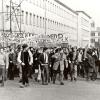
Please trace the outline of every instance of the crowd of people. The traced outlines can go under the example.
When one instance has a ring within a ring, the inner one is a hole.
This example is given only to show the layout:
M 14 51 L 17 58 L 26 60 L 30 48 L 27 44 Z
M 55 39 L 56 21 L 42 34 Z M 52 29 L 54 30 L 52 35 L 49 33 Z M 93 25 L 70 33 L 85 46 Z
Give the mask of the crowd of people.
M 43 84 L 41 85 L 47 85 L 52 82 L 52 84 L 55 84 L 57 79 L 58 81 L 59 79 L 60 85 L 64 85 L 64 80 L 68 80 L 69 79 L 72 81 L 77 81 L 78 76 L 79 77 L 86 78 L 86 80 L 95 80 L 97 77 L 97 73 L 100 72 L 100 67 L 99 69 L 100 64 L 99 59 L 99 50 L 94 48 L 90 48 L 86 47 L 87 48 L 81 48 L 73 47 L 69 46 L 65 48 L 66 47 L 59 47 L 49 48 L 45 47 L 39 48 L 28 47 L 28 45 L 26 44 L 21 45 L 23 46 L 18 45 L 17 48 L 7 47 L 9 48 L 3 49 L 5 48 L 0 48 L 0 66 L 1 86 L 4 86 L 4 81 L 8 79 L 10 80 L 14 80 L 15 77 L 19 77 L 19 82 L 21 82 L 21 83 L 20 87 L 23 88 L 29 86 L 29 78 L 34 79 L 37 83 L 38 84 L 39 82 Z M 57 77 L 58 76 L 60 77 Z

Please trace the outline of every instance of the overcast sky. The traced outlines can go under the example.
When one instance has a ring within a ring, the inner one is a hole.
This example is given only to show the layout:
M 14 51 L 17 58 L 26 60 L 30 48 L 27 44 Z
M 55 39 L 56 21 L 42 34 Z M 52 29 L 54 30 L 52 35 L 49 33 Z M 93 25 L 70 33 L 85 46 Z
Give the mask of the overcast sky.
M 97 28 L 99 26 L 100 28 L 100 0 L 59 0 L 68 6 L 69 7 L 73 9 L 74 10 L 83 10 L 84 11 L 91 16 L 96 23 Z

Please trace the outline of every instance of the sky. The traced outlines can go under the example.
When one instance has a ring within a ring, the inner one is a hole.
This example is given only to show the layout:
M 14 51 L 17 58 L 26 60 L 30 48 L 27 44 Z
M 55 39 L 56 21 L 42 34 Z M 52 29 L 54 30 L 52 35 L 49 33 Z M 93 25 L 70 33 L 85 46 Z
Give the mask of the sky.
M 59 0 L 65 4 L 69 7 L 76 11 L 77 10 L 85 11 L 88 15 L 90 15 L 95 22 L 96 23 L 96 27 L 100 27 L 100 0 Z

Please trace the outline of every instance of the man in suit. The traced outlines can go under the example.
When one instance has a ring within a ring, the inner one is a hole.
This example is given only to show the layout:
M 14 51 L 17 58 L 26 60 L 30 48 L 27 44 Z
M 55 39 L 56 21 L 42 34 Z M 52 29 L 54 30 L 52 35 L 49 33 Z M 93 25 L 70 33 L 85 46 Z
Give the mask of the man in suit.
M 42 84 L 44 85 L 48 85 L 49 74 L 48 61 L 48 57 L 47 50 L 48 50 L 45 46 L 43 49 L 43 52 L 40 56 L 40 60 L 41 70 Z

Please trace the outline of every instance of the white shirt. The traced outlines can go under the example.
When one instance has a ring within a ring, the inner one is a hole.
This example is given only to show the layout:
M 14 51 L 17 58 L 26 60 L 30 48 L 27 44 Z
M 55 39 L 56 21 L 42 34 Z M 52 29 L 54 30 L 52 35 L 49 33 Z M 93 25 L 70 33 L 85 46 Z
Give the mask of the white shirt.
M 82 54 L 80 52 L 78 55 L 78 62 L 82 62 Z
M 45 63 L 48 63 L 48 55 L 45 53 L 43 53 L 44 57 Z
M 32 54 L 30 50 L 28 50 L 29 56 L 30 56 L 30 60 L 29 64 L 31 65 L 33 62 L 33 58 Z M 22 63 L 21 58 L 21 50 L 18 54 L 17 62 L 18 61 L 20 63 Z

